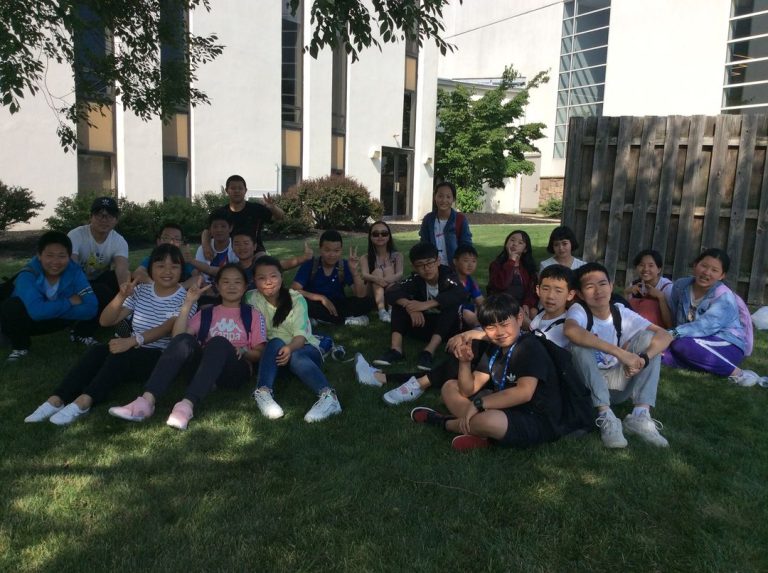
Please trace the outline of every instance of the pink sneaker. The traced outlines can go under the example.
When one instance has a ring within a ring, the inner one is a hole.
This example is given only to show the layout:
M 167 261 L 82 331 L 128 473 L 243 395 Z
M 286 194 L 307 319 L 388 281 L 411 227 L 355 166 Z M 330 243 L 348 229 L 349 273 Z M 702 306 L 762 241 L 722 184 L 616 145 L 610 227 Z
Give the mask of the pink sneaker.
M 111 407 L 108 412 L 114 416 L 129 421 L 140 422 L 153 415 L 154 411 L 154 406 L 149 403 L 144 397 L 140 396 L 130 403 L 124 406 Z
M 166 422 L 167 425 L 181 430 L 186 430 L 189 422 L 193 417 L 193 412 L 191 407 L 184 401 L 177 402 Z
M 487 438 L 464 434 L 453 438 L 452 443 L 452 449 L 459 451 L 467 451 L 479 448 L 486 448 L 490 446 L 490 442 Z

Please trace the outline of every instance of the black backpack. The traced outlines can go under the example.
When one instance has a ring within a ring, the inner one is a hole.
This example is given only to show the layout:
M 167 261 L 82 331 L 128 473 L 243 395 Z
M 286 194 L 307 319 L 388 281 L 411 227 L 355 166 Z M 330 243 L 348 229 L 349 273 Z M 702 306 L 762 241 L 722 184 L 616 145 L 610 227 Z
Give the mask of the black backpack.
M 620 310 L 612 297 L 610 307 L 613 322 L 617 337 L 617 346 L 621 346 L 622 326 L 622 319 Z M 575 303 L 580 305 L 584 310 L 587 316 L 587 324 L 585 328 L 590 333 L 594 323 L 593 313 L 587 304 L 581 300 L 576 300 Z M 629 307 L 628 302 L 625 306 Z
M 213 310 L 213 306 L 207 306 L 201 310 L 201 318 L 200 327 L 197 336 L 198 343 L 202 346 L 207 340 L 212 321 Z M 253 307 L 245 303 L 241 303 L 240 308 L 240 316 L 247 335 L 247 340 L 250 341 L 252 324 L 252 313 Z
M 595 410 L 592 404 L 591 393 L 578 370 L 573 365 L 570 352 L 547 339 L 544 333 L 540 331 L 534 331 L 535 338 L 543 345 L 555 368 L 561 399 L 561 411 L 559 420 L 552 420 L 553 426 L 558 435 L 564 437 L 577 437 L 585 434 L 595 429 Z

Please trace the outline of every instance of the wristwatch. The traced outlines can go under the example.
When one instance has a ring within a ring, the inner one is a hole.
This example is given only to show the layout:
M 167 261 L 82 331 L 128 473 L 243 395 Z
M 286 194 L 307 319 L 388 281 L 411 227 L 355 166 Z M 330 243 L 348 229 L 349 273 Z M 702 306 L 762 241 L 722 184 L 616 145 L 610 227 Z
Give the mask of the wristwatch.
M 142 334 L 135 331 L 134 336 L 134 337 L 136 341 L 136 348 L 141 347 L 144 343 L 144 338 Z
M 473 404 L 479 412 L 481 412 L 485 411 L 485 410 L 482 397 L 477 397 L 473 399 Z
M 643 368 L 646 368 L 648 365 L 650 360 L 648 355 L 644 352 L 640 353 L 637 355 L 644 360 L 644 364 Z

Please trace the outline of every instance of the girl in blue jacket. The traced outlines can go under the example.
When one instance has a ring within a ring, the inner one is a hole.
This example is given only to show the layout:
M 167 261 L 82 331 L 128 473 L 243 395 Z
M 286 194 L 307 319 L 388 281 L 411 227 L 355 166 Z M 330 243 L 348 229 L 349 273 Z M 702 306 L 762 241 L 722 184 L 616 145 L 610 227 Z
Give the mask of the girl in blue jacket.
M 457 247 L 462 244 L 472 245 L 472 235 L 466 218 L 462 213 L 458 213 L 453 207 L 457 195 L 455 186 L 448 181 L 437 184 L 433 196 L 434 209 L 423 218 L 419 233 L 420 241 L 432 244 L 437 247 L 438 251 L 440 264 L 453 267 L 453 258 Z
M 71 259 L 72 244 L 67 234 L 51 231 L 42 235 L 37 244 L 37 255 L 20 272 L 15 279 L 13 294 L 0 306 L 0 326 L 13 345 L 7 362 L 18 362 L 28 354 L 32 336 L 45 334 L 71 327 L 73 322 L 92 319 L 97 315 L 98 301 L 81 267 Z

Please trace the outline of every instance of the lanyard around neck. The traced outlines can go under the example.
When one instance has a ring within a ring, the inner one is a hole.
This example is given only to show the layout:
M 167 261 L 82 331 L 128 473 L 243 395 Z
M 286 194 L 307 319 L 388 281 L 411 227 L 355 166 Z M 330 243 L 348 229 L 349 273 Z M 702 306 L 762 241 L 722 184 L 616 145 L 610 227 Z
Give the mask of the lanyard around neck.
M 496 380 L 493 368 L 495 363 L 501 352 L 501 348 L 498 348 L 491 358 L 489 364 L 489 370 L 493 383 L 499 390 L 503 390 L 506 384 L 506 376 L 512 354 L 517 344 L 517 339 L 510 347 L 507 352 L 506 355 L 505 363 L 500 380 Z

